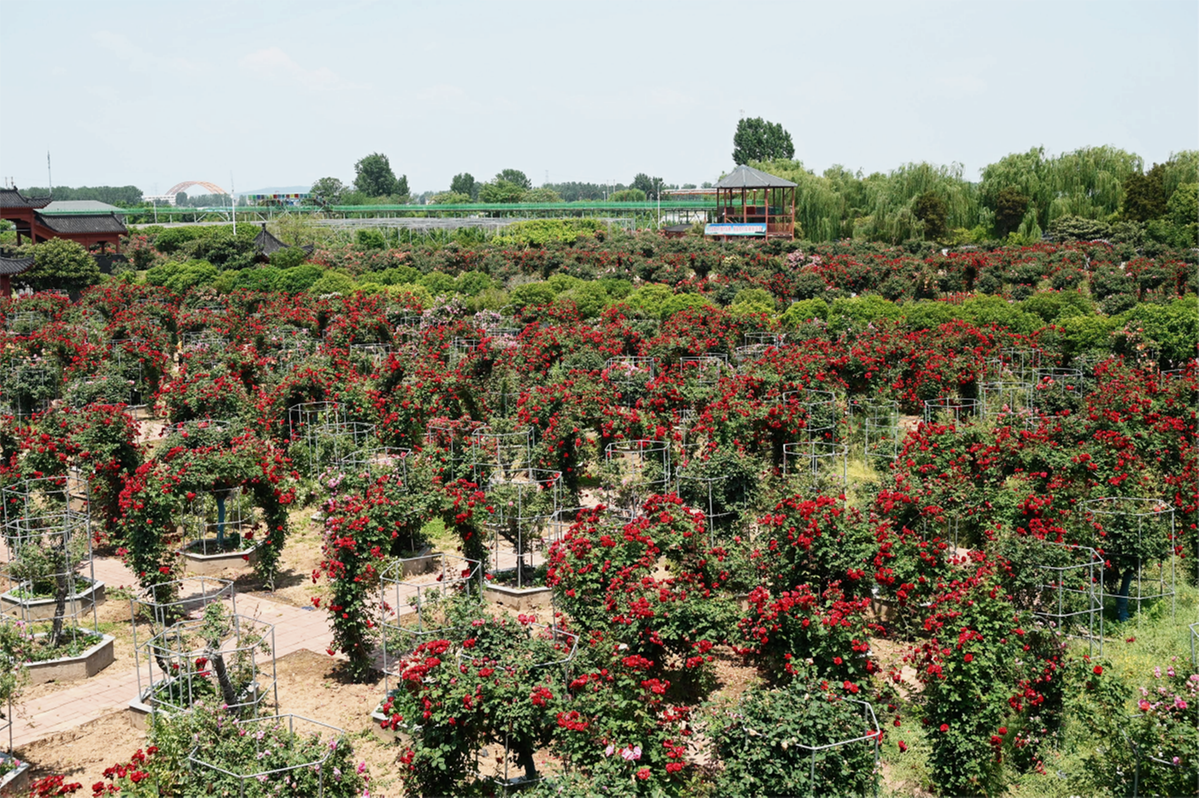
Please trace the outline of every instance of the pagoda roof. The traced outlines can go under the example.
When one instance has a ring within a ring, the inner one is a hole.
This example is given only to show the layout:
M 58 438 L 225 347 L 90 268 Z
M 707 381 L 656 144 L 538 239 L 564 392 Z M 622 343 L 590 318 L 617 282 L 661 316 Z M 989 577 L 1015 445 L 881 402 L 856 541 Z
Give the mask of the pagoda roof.
M 13 276 L 21 274 L 33 267 L 35 260 L 32 256 L 21 258 L 9 258 L 0 256 L 0 276 Z
M 796 187 L 796 183 L 792 182 L 745 165 L 739 165 L 715 185 L 717 189 L 759 189 Z
M 17 208 L 40 209 L 51 203 L 52 197 L 26 197 L 20 193 L 18 189 L 14 188 L 0 188 L 0 208 Z

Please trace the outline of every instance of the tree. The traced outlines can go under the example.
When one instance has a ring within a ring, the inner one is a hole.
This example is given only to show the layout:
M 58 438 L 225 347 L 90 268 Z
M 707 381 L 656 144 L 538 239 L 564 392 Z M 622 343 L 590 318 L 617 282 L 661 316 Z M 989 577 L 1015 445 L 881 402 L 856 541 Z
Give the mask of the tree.
M 531 181 L 524 172 L 516 169 L 505 169 L 496 175 L 495 182 L 506 181 L 518 185 L 524 190 L 528 190 L 532 188 Z
M 1124 182 L 1124 201 L 1121 215 L 1125 220 L 1145 222 L 1164 216 L 1167 209 L 1167 199 L 1164 179 L 1166 170 L 1164 164 L 1154 164 L 1147 174 L 1133 173 Z
M 531 189 L 523 193 L 520 201 L 528 203 L 557 203 L 563 201 L 562 197 L 554 190 L 546 187 Z
M 947 204 L 938 194 L 931 192 L 926 192 L 917 197 L 914 205 L 913 212 L 917 219 L 924 223 L 924 236 L 926 240 L 938 240 L 944 238 L 948 231 L 948 221 L 949 213 Z
M 794 156 L 794 146 L 790 135 L 780 124 L 768 122 L 759 117 L 750 119 L 740 119 L 734 137 L 733 161 L 739 166 L 753 161 L 776 160 L 791 160 Z
M 1031 199 L 1016 188 L 1009 186 L 1000 190 L 996 200 L 995 211 L 995 226 L 997 235 L 1002 238 L 1017 230 L 1027 212 Z
M 472 199 L 470 195 L 466 193 L 462 193 L 451 191 L 434 194 L 429 200 L 429 204 L 446 205 L 471 203 Z
M 663 184 L 661 177 L 651 177 L 643 173 L 638 173 L 634 179 L 630 187 L 634 189 L 642 191 L 648 199 L 653 200 L 657 198 L 657 195 Z
M 354 187 L 368 197 L 377 197 L 408 193 L 405 178 L 403 191 L 399 191 L 399 184 L 391 167 L 387 156 L 379 153 L 373 153 L 358 161 L 355 166 L 355 176 Z
M 312 186 L 309 192 L 309 200 L 314 204 L 323 206 L 339 204 L 346 188 L 340 180 L 334 177 L 323 177 L 316 181 Z
M 100 271 L 95 261 L 84 246 L 67 239 L 56 238 L 37 245 L 34 250 L 35 266 L 21 278 L 37 290 L 60 289 L 75 292 L 100 281 Z
M 527 189 L 517 183 L 498 178 L 494 181 L 484 184 L 479 190 L 479 200 L 484 203 L 513 203 L 520 202 Z
M 634 188 L 618 191 L 611 195 L 610 200 L 614 202 L 642 202 L 646 201 L 646 195 L 644 191 Z
M 479 188 L 479 184 L 471 174 L 466 172 L 455 175 L 451 182 L 449 191 L 450 193 L 467 195 L 472 200 L 478 198 Z

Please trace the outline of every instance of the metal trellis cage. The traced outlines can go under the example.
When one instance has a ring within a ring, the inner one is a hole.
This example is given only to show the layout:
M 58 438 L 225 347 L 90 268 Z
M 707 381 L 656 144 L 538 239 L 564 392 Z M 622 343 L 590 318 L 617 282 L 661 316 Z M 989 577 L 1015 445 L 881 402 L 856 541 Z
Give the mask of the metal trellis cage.
M 255 754 L 247 759 L 248 764 L 233 771 L 213 763 L 214 754 L 205 749 L 205 743 L 219 745 L 219 740 L 201 741 L 189 752 L 188 761 L 191 770 L 207 776 L 214 783 L 224 779 L 234 780 L 239 798 L 245 798 L 249 784 L 249 794 L 256 795 L 259 783 L 283 784 L 297 780 L 302 776 L 311 778 L 316 784 L 304 784 L 302 794 L 316 798 L 324 796 L 328 780 L 338 778 L 331 767 L 324 767 L 339 745 L 347 745 L 345 731 L 339 728 L 298 715 L 287 714 L 236 720 L 240 729 L 245 731 L 244 738 L 254 740 Z M 270 769 L 254 765 L 270 754 L 270 746 L 274 744 L 269 738 L 263 743 L 264 729 L 269 726 L 285 730 L 293 739 L 308 736 L 328 740 L 313 746 L 313 754 L 305 761 Z
M 139 663 L 145 665 L 146 689 L 138 697 L 153 712 L 187 712 L 199 700 L 222 705 L 237 714 L 257 714 L 265 705 L 278 706 L 274 626 L 252 617 L 225 613 L 223 603 L 212 602 L 207 605 L 199 618 L 178 621 L 145 641 Z M 139 689 L 144 674 L 139 671 Z
M 601 476 L 602 480 L 601 491 L 605 504 L 634 516 L 639 511 L 641 503 L 651 494 L 666 493 L 672 484 L 672 472 L 671 449 L 667 441 L 644 439 L 608 443 L 605 447 L 605 457 Z
M 1149 603 L 1170 599 L 1172 618 L 1176 610 L 1176 567 L 1173 552 L 1176 536 L 1174 507 L 1160 499 L 1141 497 L 1101 497 L 1083 502 L 1082 520 L 1104 537 L 1105 559 L 1113 564 L 1104 576 L 1120 580 L 1117 590 L 1110 593 L 1108 583 L 1104 584 L 1103 599 L 1114 601 L 1119 620 L 1127 620 L 1129 602 L 1134 603 L 1138 614 Z
M 1052 556 L 1048 558 L 1057 562 L 1040 562 L 1041 581 L 1038 585 L 1039 601 L 1034 614 L 1068 637 L 1087 641 L 1090 655 L 1102 655 L 1104 626 L 1103 609 L 1103 557 L 1092 548 L 1045 541 L 1046 553 L 1061 552 L 1065 558 Z
M 97 606 L 104 600 L 104 585 L 95 578 L 90 521 L 88 484 L 85 479 L 70 474 L 21 480 L 0 490 L 4 511 L 3 531 L 5 562 L 3 569 L 5 591 L 0 597 L 0 611 L 26 624 L 28 633 L 50 635 L 54 644 L 73 642 L 98 634 Z
M 544 539 L 555 515 L 560 509 L 562 474 L 556 470 L 527 468 L 504 476 L 495 474 L 481 487 L 485 494 L 487 515 L 485 525 L 491 534 L 491 553 L 488 564 L 490 571 L 497 576 L 513 573 L 517 589 L 525 587 L 530 578 L 531 571 L 544 561 Z
M 942 397 L 937 399 L 925 400 L 924 405 L 923 417 L 926 424 L 937 423 L 962 424 L 978 418 L 981 410 L 979 399 L 960 397 Z
M 448 626 L 443 611 L 447 599 L 464 594 L 479 593 L 482 581 L 482 565 L 479 561 L 442 553 L 432 553 L 421 556 L 392 560 L 381 571 L 381 645 L 385 693 L 391 690 L 391 680 L 399 680 L 398 663 L 422 643 L 432 639 L 456 638 L 467 630 Z

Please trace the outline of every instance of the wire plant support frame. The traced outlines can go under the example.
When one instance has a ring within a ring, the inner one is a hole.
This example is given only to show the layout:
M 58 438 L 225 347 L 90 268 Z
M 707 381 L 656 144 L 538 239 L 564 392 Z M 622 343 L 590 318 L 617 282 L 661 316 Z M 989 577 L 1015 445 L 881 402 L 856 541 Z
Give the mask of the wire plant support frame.
M 59 642 L 68 637 L 73 641 L 98 629 L 97 607 L 102 586 L 95 580 L 90 520 L 88 482 L 84 479 L 69 474 L 21 480 L 0 490 L 0 501 L 3 505 L 3 544 L 6 560 L 3 570 L 6 591 L 0 599 L 4 613 L 29 625 L 50 624 L 49 634 Z
M 270 724 L 285 727 L 291 737 L 302 736 L 328 737 L 329 742 L 315 747 L 320 753 L 307 761 L 271 769 L 258 769 L 253 764 L 233 771 L 207 760 L 203 740 L 189 751 L 187 761 L 193 773 L 208 774 L 213 781 L 222 776 L 235 780 L 238 787 L 237 795 L 242 798 L 247 795 L 247 784 L 257 788 L 259 783 L 285 783 L 300 772 L 310 772 L 316 775 L 316 792 L 304 794 L 317 798 L 325 795 L 326 780 L 335 777 L 326 764 L 338 746 L 345 744 L 346 734 L 342 729 L 295 714 L 286 714 L 235 720 L 245 732 L 245 737 L 253 740 L 258 750 L 250 762 L 261 761 L 270 751 L 262 741 L 263 734 L 254 729 Z M 257 794 L 256 788 L 251 794 Z

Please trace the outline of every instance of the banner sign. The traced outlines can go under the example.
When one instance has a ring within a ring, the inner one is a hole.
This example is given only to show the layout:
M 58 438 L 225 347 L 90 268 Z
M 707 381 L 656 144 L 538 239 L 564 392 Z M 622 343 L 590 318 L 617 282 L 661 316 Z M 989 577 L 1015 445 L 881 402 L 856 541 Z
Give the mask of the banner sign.
M 712 236 L 746 236 L 765 235 L 767 231 L 767 225 L 763 223 L 717 223 L 705 225 L 705 235 Z

